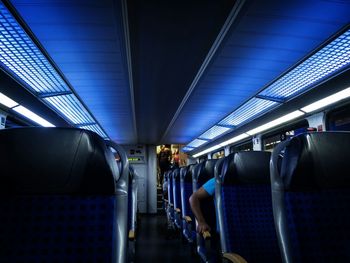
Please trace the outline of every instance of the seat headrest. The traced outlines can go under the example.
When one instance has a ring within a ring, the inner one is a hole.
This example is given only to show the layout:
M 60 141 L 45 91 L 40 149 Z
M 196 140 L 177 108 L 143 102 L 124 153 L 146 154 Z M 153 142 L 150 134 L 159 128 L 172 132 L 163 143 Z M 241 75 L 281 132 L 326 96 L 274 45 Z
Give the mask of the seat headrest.
M 346 188 L 350 187 L 350 167 L 348 162 L 350 154 L 350 132 L 314 132 L 301 134 L 292 138 L 286 147 L 282 161 L 280 175 L 282 179 L 286 190 L 302 190 L 325 189 Z
M 180 168 L 175 168 L 177 169 L 174 169 L 173 173 L 173 177 L 176 181 L 180 181 Z
M 1 168 L 0 179 L 0 194 L 4 193 L 9 194 L 111 194 L 115 193 L 115 186 L 116 182 L 119 178 L 119 171 L 116 162 L 112 153 L 106 146 L 102 138 L 96 134 L 92 132 L 84 130 L 71 128 L 49 128 L 33 127 L 31 128 L 25 128 L 5 129 L 0 131 L 0 164 Z
M 185 182 L 192 182 L 192 175 L 193 165 L 188 165 L 190 166 L 183 167 L 181 171 L 181 179 Z
M 233 184 L 270 184 L 270 180 L 269 165 L 271 155 L 270 152 L 258 151 L 243 151 L 241 152 L 233 153 L 226 157 L 223 163 L 222 169 L 221 178 L 222 183 L 226 185 Z
M 183 179 L 187 172 L 188 168 L 187 166 L 183 166 L 185 167 L 181 167 L 180 170 L 180 178 Z
M 201 163 L 200 162 L 200 167 L 199 165 L 197 170 L 196 168 L 196 172 L 197 173 L 193 174 L 193 179 L 197 180 L 197 182 L 200 186 L 201 185 L 203 184 L 214 176 L 214 169 L 217 159 L 209 159 L 211 160 L 207 160 Z
M 168 172 L 167 170 L 164 174 L 164 179 L 168 180 L 170 177 L 171 171 L 169 170 Z

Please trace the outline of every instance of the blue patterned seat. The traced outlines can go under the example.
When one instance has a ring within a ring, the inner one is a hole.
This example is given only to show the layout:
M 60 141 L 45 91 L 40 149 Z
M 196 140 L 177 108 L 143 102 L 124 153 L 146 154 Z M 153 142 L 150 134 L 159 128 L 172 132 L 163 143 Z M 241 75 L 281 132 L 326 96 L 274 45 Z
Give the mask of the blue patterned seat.
M 167 213 L 167 217 L 169 226 L 174 227 L 174 204 L 173 185 L 173 174 L 174 170 L 170 170 L 167 174 L 167 178 L 168 186 L 167 184 L 168 190 L 168 198 Z
M 211 159 L 203 162 L 199 164 L 196 170 L 192 175 L 193 188 L 193 192 L 197 191 L 204 184 L 209 180 L 214 177 L 214 170 L 217 160 L 215 159 Z M 216 223 L 216 215 L 215 211 L 214 198 L 208 198 L 210 199 L 201 201 L 201 210 L 205 219 L 208 224 L 213 230 L 215 235 Z M 197 251 L 202 260 L 206 262 L 209 258 L 209 252 L 205 245 L 204 239 L 201 235 L 197 233 L 196 242 L 197 240 Z
M 112 153 L 106 146 L 104 141 L 99 136 L 92 132 L 77 129 L 57 128 L 25 128 L 4 130 L 0 131 L 0 165 L 2 169 L 0 176 L 0 262 L 120 262 L 125 259 L 125 254 L 121 255 L 116 248 L 124 242 L 118 236 L 117 216 L 121 213 L 116 192 L 116 184 L 120 177 L 119 171 Z
M 350 168 L 348 161 L 350 154 L 350 133 L 346 132 L 303 133 L 276 147 L 273 153 L 271 175 L 275 222 L 279 239 L 279 244 L 283 254 L 284 262 L 321 262 L 350 262 Z M 284 154 L 280 168 L 277 167 L 278 156 L 284 149 Z
M 195 237 L 195 219 L 189 204 L 189 199 L 193 192 L 192 177 L 192 172 L 194 168 L 197 165 L 189 165 L 191 166 L 183 167 L 180 171 L 180 183 L 181 193 L 182 213 L 183 231 L 183 235 L 187 241 L 191 243 L 194 241 Z
M 172 181 L 173 192 L 174 208 L 174 220 L 175 226 L 179 229 L 183 228 L 182 227 L 181 210 L 182 209 L 181 204 L 181 198 L 180 179 L 180 169 L 184 169 L 182 168 L 175 168 L 173 172 Z
M 216 179 L 219 184 L 217 186 L 216 199 L 221 237 L 221 245 L 223 253 L 234 253 L 239 255 L 249 262 L 264 262 L 268 263 L 281 262 L 281 259 L 275 231 L 273 217 L 269 170 L 270 152 L 251 151 L 249 152 L 242 152 L 232 153 L 224 159 L 221 172 L 217 173 Z

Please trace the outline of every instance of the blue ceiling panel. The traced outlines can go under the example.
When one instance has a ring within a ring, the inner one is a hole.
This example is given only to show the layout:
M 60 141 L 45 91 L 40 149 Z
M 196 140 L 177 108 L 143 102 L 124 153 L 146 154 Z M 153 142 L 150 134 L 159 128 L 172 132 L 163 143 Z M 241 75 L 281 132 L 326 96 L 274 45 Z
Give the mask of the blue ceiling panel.
M 133 143 L 137 141 L 134 124 L 134 119 L 130 93 L 128 75 L 125 57 L 124 34 L 122 24 L 121 2 L 109 0 L 96 1 L 88 0 L 67 1 L 63 0 L 39 0 L 35 1 L 25 0 L 13 0 L 12 3 L 20 15 L 47 52 L 89 110 L 100 124 L 110 138 L 120 143 Z
M 236 20 L 231 27 L 227 35 L 216 54 L 187 100 L 176 119 L 171 125 L 164 136 L 166 141 L 182 143 L 188 143 L 196 138 L 255 95 L 270 83 L 292 67 L 349 24 L 350 2 L 342 1 L 318 1 L 316 5 L 314 1 L 270 1 L 247 1 Z M 180 141 L 179 138 L 189 138 L 189 141 Z

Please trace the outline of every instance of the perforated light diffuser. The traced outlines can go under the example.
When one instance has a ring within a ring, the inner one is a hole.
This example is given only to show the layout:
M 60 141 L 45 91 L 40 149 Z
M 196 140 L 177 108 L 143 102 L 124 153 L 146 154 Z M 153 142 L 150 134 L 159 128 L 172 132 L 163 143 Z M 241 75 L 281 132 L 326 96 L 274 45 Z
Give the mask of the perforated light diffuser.
M 194 149 L 195 148 L 191 147 L 185 146 L 187 147 L 183 147 L 181 150 L 184 152 L 188 152 Z
M 77 99 L 75 95 L 71 94 L 72 95 L 66 95 L 43 98 L 46 101 L 59 111 L 65 116 L 73 123 L 76 124 L 81 124 L 92 123 L 95 121 L 92 117 L 85 109 L 78 99 Z
M 13 16 L 0 1 L 0 52 L 1 62 L 20 79 L 26 83 L 27 83 L 29 88 L 38 93 L 68 91 L 69 89 L 66 84 L 49 62 L 17 22 Z
M 69 86 L 46 57 L 36 45 L 4 4 L 0 0 L 0 67 L 12 75 L 18 80 L 29 90 L 45 102 L 50 107 L 72 124 L 76 126 L 83 124 L 87 125 L 92 124 L 98 132 L 103 137 L 107 137 L 95 120 L 75 95 Z M 62 93 L 71 94 L 72 95 L 62 95 Z
M 266 100 L 257 98 L 252 98 L 244 104 L 239 108 L 229 115 L 226 118 L 219 122 L 220 125 L 230 125 L 237 126 L 243 123 L 248 121 L 254 117 L 255 118 L 260 115 L 261 115 L 272 108 L 274 106 L 279 104 L 276 102 Z
M 347 67 L 350 63 L 350 30 L 348 30 L 333 41 L 317 52 L 293 69 L 262 91 L 259 95 L 285 99 L 289 99 L 294 96 L 310 88 L 314 84 Z
M 196 139 L 194 140 L 187 145 L 185 146 L 190 147 L 191 147 L 195 148 L 200 146 L 206 143 L 207 142 L 206 140 Z
M 207 140 L 211 140 L 225 133 L 230 130 L 231 130 L 230 128 L 218 126 L 214 126 L 200 136 L 199 137 Z

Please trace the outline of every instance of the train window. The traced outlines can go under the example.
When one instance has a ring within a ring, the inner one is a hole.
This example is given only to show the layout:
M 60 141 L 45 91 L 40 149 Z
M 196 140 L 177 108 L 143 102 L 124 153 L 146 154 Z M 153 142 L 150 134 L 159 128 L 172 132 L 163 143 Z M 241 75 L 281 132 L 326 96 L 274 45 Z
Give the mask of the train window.
M 271 134 L 266 134 L 268 135 L 263 136 L 263 149 L 266 151 L 273 151 L 273 150 L 280 142 L 285 140 L 289 138 L 304 132 L 308 131 L 309 127 L 308 128 L 308 123 L 305 119 L 293 125 L 282 128 L 282 129 Z
M 219 159 L 224 157 L 225 155 L 223 148 L 222 150 L 215 152 L 212 154 L 212 159 Z
M 350 104 L 347 105 L 340 108 L 338 108 L 327 113 L 326 118 L 326 124 L 327 130 L 334 131 L 350 131 Z
M 230 153 L 236 152 L 239 151 L 252 151 L 253 149 L 253 144 L 252 140 L 248 140 L 250 141 L 237 145 L 231 146 L 230 149 Z

